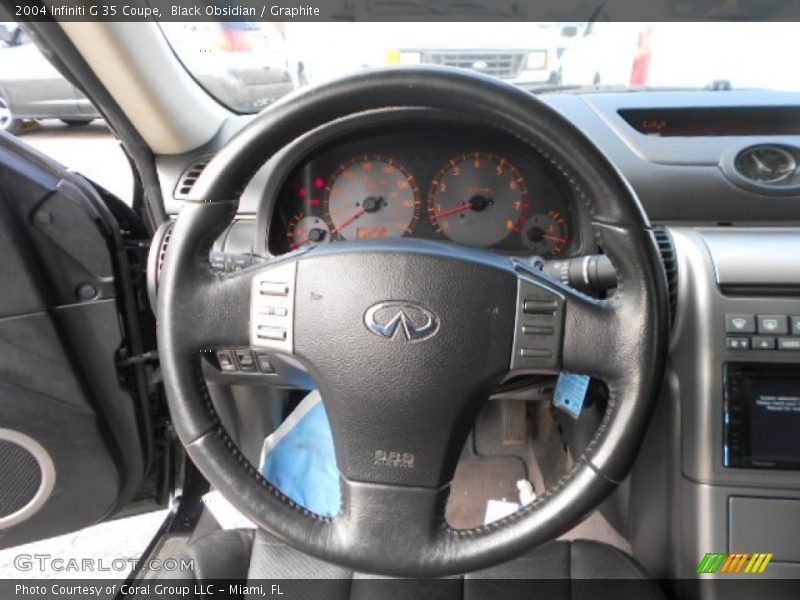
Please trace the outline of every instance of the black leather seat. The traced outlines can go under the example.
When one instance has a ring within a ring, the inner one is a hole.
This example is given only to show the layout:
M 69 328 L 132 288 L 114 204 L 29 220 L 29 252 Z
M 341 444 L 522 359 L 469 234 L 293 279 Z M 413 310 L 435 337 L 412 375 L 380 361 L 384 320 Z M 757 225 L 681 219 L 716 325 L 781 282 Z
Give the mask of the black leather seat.
M 192 542 L 180 558 L 190 559 L 195 567 L 190 571 L 164 572 L 161 577 L 203 580 L 232 580 L 229 584 L 264 585 L 269 595 L 271 585 L 278 583 L 285 597 L 322 598 L 329 600 L 357 600 L 369 598 L 395 598 L 429 600 L 501 600 L 512 599 L 585 600 L 603 598 L 646 600 L 664 599 L 664 594 L 659 587 L 631 557 L 611 546 L 587 540 L 551 542 L 511 561 L 486 570 L 444 580 L 388 580 L 348 570 L 306 555 L 276 540 L 264 532 L 252 530 L 215 531 Z M 246 593 L 239 598 L 250 598 Z

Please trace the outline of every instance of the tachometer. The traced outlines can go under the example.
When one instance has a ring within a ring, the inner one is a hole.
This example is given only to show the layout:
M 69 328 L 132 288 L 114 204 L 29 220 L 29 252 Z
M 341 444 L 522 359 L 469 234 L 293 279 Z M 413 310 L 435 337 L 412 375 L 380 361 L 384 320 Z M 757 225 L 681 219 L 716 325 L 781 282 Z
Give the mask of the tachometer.
M 392 158 L 378 155 L 362 155 L 352 159 L 338 167 L 327 184 L 323 201 L 331 233 L 342 239 L 369 239 L 400 236 L 411 233 L 419 218 L 421 203 L 419 191 L 414 179 L 405 168 Z
M 462 155 L 450 160 L 435 176 L 428 197 L 428 212 L 431 220 L 437 230 L 456 242 L 469 245 L 487 247 L 498 243 L 513 232 L 519 233 L 521 224 L 525 221 L 529 206 L 529 194 L 525 180 L 513 164 L 506 159 L 487 153 L 477 152 Z

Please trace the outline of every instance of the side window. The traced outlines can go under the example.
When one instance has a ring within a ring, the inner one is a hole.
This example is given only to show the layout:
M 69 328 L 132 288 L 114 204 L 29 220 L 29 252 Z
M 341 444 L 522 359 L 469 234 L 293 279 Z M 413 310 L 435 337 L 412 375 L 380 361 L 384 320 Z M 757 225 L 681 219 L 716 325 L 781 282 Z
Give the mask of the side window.
M 82 174 L 108 190 L 128 204 L 132 201 L 133 180 L 130 166 L 117 138 L 102 119 L 99 112 L 82 92 L 68 81 L 49 62 L 18 24 L 13 22 L 2 22 L 0 26 L 0 130 L 15 135 L 21 140 L 73 170 Z

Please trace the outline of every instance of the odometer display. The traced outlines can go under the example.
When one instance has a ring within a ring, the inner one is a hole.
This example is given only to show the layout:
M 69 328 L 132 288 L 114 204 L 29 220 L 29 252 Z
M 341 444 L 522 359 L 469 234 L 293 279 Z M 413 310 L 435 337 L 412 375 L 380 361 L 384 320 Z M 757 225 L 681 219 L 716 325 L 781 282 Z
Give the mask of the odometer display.
M 526 182 L 515 166 L 506 159 L 489 153 L 475 152 L 454 157 L 437 173 L 432 183 L 428 197 L 428 212 L 432 223 L 437 230 L 455 242 L 474 246 L 487 247 L 497 244 L 513 233 L 519 234 L 527 216 L 530 200 Z

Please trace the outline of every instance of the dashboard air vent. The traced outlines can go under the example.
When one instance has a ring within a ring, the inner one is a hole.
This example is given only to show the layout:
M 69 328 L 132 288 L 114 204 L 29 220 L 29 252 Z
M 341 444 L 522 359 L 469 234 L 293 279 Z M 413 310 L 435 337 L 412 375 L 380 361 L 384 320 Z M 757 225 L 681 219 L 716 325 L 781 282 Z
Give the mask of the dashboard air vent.
M 175 189 L 174 196 L 177 199 L 182 200 L 187 198 L 200 175 L 211 160 L 211 156 L 206 156 L 199 159 L 187 167 L 181 176 Z
M 158 285 L 162 272 L 167 249 L 171 236 L 174 225 L 174 221 L 168 221 L 161 224 L 155 233 L 151 243 L 147 266 L 147 290 L 151 308 L 155 311 L 157 295 Z
M 170 221 L 164 232 L 163 238 L 158 248 L 158 251 L 156 267 L 156 282 L 160 281 L 161 275 L 163 268 L 167 248 L 169 244 L 172 232 L 174 227 L 174 223 Z
M 677 258 L 674 243 L 671 236 L 666 228 L 660 227 L 654 228 L 654 234 L 664 266 L 666 274 L 668 287 L 670 307 L 671 322 L 674 322 L 677 307 L 678 293 L 678 283 Z

